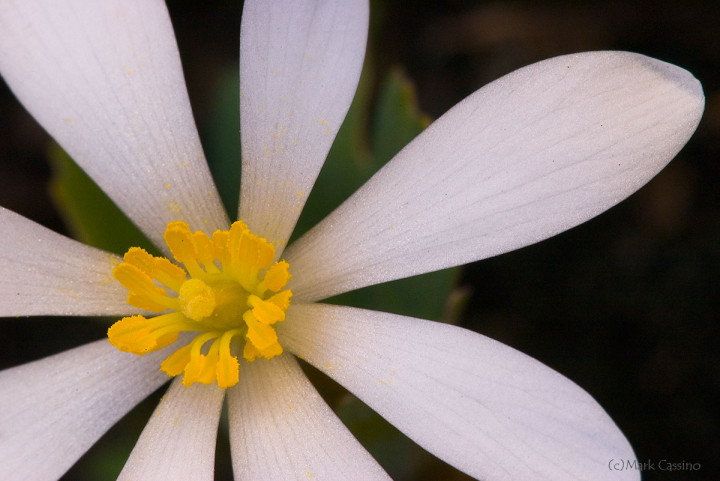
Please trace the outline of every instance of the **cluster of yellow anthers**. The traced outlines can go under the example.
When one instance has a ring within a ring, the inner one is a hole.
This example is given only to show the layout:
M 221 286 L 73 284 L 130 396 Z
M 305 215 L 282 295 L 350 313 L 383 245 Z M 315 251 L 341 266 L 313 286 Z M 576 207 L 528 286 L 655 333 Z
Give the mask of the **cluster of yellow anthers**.
M 170 377 L 184 373 L 183 383 L 188 386 L 195 382 L 207 384 L 217 380 L 218 386 L 225 388 L 238 383 L 239 363 L 231 351 L 239 348 L 238 340 L 244 339 L 243 357 L 250 362 L 260 356 L 268 359 L 283 353 L 272 324 L 283 320 L 292 295 L 291 290 L 282 290 L 290 278 L 288 263 L 282 261 L 272 264 L 275 248 L 264 239 L 252 234 L 242 221 L 237 221 L 226 231 L 215 231 L 211 238 L 199 231 L 193 233 L 185 222 L 170 222 L 163 236 L 176 261 L 185 265 L 183 269 L 166 258 L 153 256 L 140 248 L 132 248 L 124 255 L 124 261 L 115 267 L 112 275 L 129 290 L 128 303 L 139 308 L 156 312 L 172 311 L 150 318 L 137 315 L 126 317 L 112 325 L 108 331 L 109 341 L 120 350 L 140 355 L 160 349 L 176 341 L 180 332 L 198 332 L 193 340 L 170 355 L 160 366 Z M 202 347 L 212 340 L 208 349 Z

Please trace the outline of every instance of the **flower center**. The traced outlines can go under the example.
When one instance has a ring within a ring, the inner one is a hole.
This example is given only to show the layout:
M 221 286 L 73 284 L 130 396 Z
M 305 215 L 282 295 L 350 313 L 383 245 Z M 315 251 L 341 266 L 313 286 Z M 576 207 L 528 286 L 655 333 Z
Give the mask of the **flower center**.
M 293 292 L 282 289 L 290 278 L 288 262 L 282 261 L 272 263 L 275 254 L 274 247 L 264 239 L 252 234 L 242 221 L 237 221 L 226 231 L 217 231 L 210 237 L 200 231 L 192 232 L 185 222 L 170 222 L 163 236 L 176 261 L 184 265 L 184 269 L 166 258 L 153 256 L 141 248 L 131 247 L 124 257 L 124 261 L 115 267 L 112 276 L 130 291 L 127 300 L 132 306 L 162 314 L 149 318 L 139 315 L 124 317 L 108 329 L 109 342 L 122 351 L 142 355 L 165 347 L 176 341 L 180 332 L 196 332 L 195 338 L 166 358 L 159 368 L 172 377 L 184 372 L 183 383 L 188 386 L 197 381 L 206 384 L 216 381 L 221 388 L 231 387 L 238 382 L 239 363 L 236 354 L 242 345 L 243 357 L 249 362 L 261 356 L 268 359 L 283 353 L 272 324 L 283 320 Z

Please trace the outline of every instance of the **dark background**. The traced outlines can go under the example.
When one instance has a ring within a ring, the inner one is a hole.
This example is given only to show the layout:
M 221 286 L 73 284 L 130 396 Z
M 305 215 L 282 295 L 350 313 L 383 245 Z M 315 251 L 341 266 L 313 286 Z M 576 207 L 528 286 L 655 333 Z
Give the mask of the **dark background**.
M 599 49 L 630 50 L 653 56 L 689 69 L 703 83 L 707 100 L 705 115 L 695 135 L 672 164 L 633 197 L 594 220 L 540 244 L 471 265 L 464 270 L 461 284 L 471 295 L 461 324 L 523 351 L 569 377 L 593 395 L 618 424 L 633 445 L 639 460 L 700 463 L 699 471 L 645 471 L 645 480 L 719 480 L 720 383 L 719 328 L 720 232 L 720 92 L 720 9 L 716 1 L 549 2 L 513 1 L 484 2 L 459 0 L 439 2 L 373 2 L 371 46 L 378 80 L 394 65 L 401 65 L 416 84 L 421 108 L 435 118 L 483 84 L 524 65 L 560 54 Z M 195 2 L 189 0 L 169 2 L 196 117 L 201 129 L 209 114 L 208 102 L 222 75 L 237 62 L 240 1 Z M 0 204 L 61 232 L 65 229 L 48 196 L 47 136 L 21 108 L 4 85 L 0 87 Z M 3 319 L 0 324 L 0 367 L 12 366 L 104 336 L 105 325 L 41 318 L 37 319 Z M 453 471 L 431 466 L 413 479 L 467 479 Z M 131 447 L 142 426 L 111 431 L 114 438 L 128 438 Z M 146 419 L 155 405 L 152 399 L 138 409 Z M 84 479 L 81 465 L 70 472 L 65 479 Z M 225 479 L 227 466 L 218 465 L 218 479 Z

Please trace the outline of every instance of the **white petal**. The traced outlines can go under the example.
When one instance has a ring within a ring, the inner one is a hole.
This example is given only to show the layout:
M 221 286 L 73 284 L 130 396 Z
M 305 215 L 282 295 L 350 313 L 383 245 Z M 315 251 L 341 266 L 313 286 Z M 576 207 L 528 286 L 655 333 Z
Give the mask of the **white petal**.
M 307 379 L 292 356 L 284 354 L 270 360 L 262 359 L 242 364 L 239 384 L 228 391 L 230 433 L 234 476 L 236 480 L 270 481 L 281 480 L 318 480 L 322 481 L 351 480 L 366 481 L 391 479 L 350 433 L 325 403 Z
M 546 366 L 509 347 L 473 332 L 449 325 L 372 311 L 320 304 L 296 304 L 289 309 L 287 321 L 277 325 L 280 341 L 286 349 L 305 359 L 340 383 L 424 448 L 467 474 L 482 480 L 572 480 L 640 479 L 636 470 L 609 472 L 610 459 L 621 460 L 635 459 L 632 449 L 623 435 L 599 405 L 579 387 Z
M 65 237 L 8 210 L 0 207 L 0 316 L 49 315 L 129 315 L 140 311 L 126 303 L 128 291 L 118 282 L 113 279 L 112 270 L 122 259 L 117 256 L 88 246 Z
M 559 57 L 525 67 L 490 84 L 461 102 L 423 132 L 343 205 L 286 251 L 285 256 L 295 275 L 289 285 L 297 299 L 313 300 L 365 286 L 482 259 L 537 242 L 584 222 L 626 198 L 656 174 L 670 161 L 693 133 L 702 114 L 704 99 L 700 83 L 681 68 L 636 54 L 617 52 L 595 52 Z
M 170 354 L 164 350 L 141 357 L 119 351 L 105 339 L 40 360 L 0 372 L 0 475 L 0 479 L 56 480 L 111 427 L 131 409 L 169 378 L 158 369 L 161 358 Z
M 366 44 L 369 14 L 367 0 L 284 0 L 280 1 L 247 1 L 244 6 L 241 33 L 240 75 L 241 95 L 242 178 L 240 216 L 252 230 L 275 244 L 279 255 L 288 239 L 352 100 L 359 78 Z
M 186 220 L 193 228 L 209 230 L 226 226 L 227 222 L 204 159 L 188 99 L 175 39 L 165 4 L 160 0 L 108 0 L 100 1 L 68 0 L 8 0 L 0 5 L 0 71 L 13 92 L 35 118 L 158 246 L 163 247 L 162 237 L 166 224 L 172 220 Z
M 130 456 L 118 478 L 123 481 L 138 480 L 149 481 L 153 480 L 160 481 L 175 480 L 210 481 L 214 480 L 215 450 L 218 423 L 225 391 L 215 384 L 209 385 L 194 384 L 186 388 L 182 383 L 182 377 L 177 377 L 159 404 L 141 435 Z

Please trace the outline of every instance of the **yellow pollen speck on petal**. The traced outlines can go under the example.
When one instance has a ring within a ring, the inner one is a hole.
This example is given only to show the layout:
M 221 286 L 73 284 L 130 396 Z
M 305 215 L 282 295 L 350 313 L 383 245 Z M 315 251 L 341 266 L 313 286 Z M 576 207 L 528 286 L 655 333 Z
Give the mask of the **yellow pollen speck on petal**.
M 239 355 L 248 362 L 260 357 L 270 359 L 283 353 L 273 325 L 284 320 L 293 292 L 284 288 L 291 276 L 286 261 L 273 262 L 275 250 L 272 244 L 252 233 L 242 221 L 237 221 L 226 231 L 216 230 L 211 237 L 200 231 L 193 232 L 185 222 L 170 222 L 163 236 L 175 260 L 154 256 L 142 249 L 133 246 L 113 269 L 113 277 L 128 290 L 128 303 L 139 308 L 160 313 L 154 317 L 130 316 L 119 320 L 108 329 L 108 340 L 119 350 L 141 355 L 161 349 L 176 342 L 182 333 L 193 333 L 195 337 L 178 347 L 160 364 L 160 369 L 170 376 L 183 375 L 183 383 L 187 386 L 197 382 L 207 384 L 215 382 L 223 389 L 237 384 L 240 368 Z

